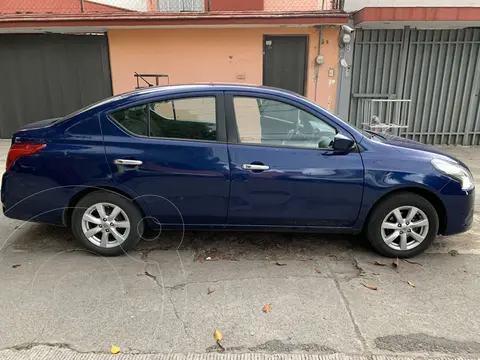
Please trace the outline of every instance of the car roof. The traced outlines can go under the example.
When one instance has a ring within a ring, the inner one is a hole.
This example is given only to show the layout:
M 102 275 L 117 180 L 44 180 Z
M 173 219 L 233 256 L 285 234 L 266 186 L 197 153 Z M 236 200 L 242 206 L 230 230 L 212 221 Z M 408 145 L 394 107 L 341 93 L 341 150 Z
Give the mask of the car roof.
M 199 83 L 175 85 L 151 86 L 112 96 L 95 103 L 91 104 L 68 115 L 63 118 L 64 120 L 72 118 L 91 111 L 101 111 L 107 108 L 119 106 L 128 103 L 133 99 L 147 101 L 151 98 L 156 96 L 178 94 L 191 92 L 214 91 L 238 91 L 249 92 L 256 91 L 264 94 L 281 95 L 287 95 L 298 98 L 307 99 L 300 95 L 291 91 L 270 87 L 262 86 L 251 84 L 219 83 L 207 82 L 209 83 Z
M 155 94 L 195 91 L 208 91 L 213 89 L 219 91 L 258 91 L 268 93 L 285 93 L 296 96 L 301 96 L 298 94 L 288 90 L 271 87 L 252 84 L 238 83 L 205 82 L 199 83 L 156 86 L 142 88 L 119 95 L 125 95 L 123 96 L 132 95 Z

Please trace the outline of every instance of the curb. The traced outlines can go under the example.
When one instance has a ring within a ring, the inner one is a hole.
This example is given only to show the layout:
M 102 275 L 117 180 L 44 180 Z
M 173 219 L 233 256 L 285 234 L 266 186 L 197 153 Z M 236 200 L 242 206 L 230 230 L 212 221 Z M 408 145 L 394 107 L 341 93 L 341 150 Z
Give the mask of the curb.
M 50 359 L 73 360 L 176 360 L 407 360 L 422 359 L 451 360 L 480 360 L 480 357 L 448 356 L 418 356 L 372 355 L 368 356 L 362 355 L 331 354 L 327 355 L 313 354 L 274 354 L 252 353 L 239 354 L 237 353 L 209 353 L 197 354 L 193 353 L 185 354 L 138 354 L 122 353 L 114 355 L 110 354 L 88 353 L 77 352 L 68 348 L 64 348 L 51 346 L 39 345 L 29 349 L 19 350 L 13 350 L 9 349 L 0 351 L 0 360 L 23 360 L 27 359 L 44 360 Z

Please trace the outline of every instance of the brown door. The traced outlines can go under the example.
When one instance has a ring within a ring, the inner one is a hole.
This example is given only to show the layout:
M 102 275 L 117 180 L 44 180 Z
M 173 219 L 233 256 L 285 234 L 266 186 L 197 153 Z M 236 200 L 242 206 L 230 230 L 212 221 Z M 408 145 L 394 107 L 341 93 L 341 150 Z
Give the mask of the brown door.
M 264 36 L 263 79 L 263 85 L 276 87 L 296 92 L 305 96 L 306 58 L 307 60 L 307 36 Z

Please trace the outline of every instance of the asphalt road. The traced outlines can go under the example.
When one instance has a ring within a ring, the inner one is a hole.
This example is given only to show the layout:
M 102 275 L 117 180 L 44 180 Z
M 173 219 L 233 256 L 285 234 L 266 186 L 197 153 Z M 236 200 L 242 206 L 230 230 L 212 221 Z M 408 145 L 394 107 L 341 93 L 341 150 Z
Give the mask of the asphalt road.
M 62 358 L 93 358 L 109 351 L 112 344 L 119 346 L 125 359 L 136 354 L 197 354 L 177 359 L 216 359 L 219 348 L 212 335 L 216 328 L 223 334 L 222 345 L 233 359 L 274 359 L 268 354 L 286 354 L 285 358 L 296 359 L 297 353 L 310 355 L 298 359 L 340 359 L 398 355 L 414 357 L 425 356 L 480 357 L 480 218 L 477 211 L 474 228 L 465 234 L 438 239 L 427 253 L 412 259 L 416 263 L 401 261 L 394 267 L 391 260 L 377 255 L 357 237 L 324 235 L 217 232 L 169 232 L 149 235 L 158 238 L 145 240 L 131 253 L 123 257 L 105 258 L 95 256 L 78 247 L 66 229 L 0 218 L 0 359 L 57 357 Z M 466 161 L 480 180 L 480 149 L 458 148 L 449 150 Z M 270 312 L 261 311 L 269 303 Z

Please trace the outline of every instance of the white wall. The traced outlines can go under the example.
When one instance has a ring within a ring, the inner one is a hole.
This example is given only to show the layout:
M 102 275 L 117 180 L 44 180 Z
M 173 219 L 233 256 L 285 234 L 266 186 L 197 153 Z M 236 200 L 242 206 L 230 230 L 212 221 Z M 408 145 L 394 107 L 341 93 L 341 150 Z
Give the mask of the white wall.
M 345 0 L 344 7 L 344 11 L 356 11 L 366 7 L 457 7 L 480 6 L 480 0 L 400 0 Z
M 146 11 L 147 9 L 147 1 L 145 0 L 91 0 L 91 2 L 113 6 L 114 6 L 127 9 L 139 11 Z
M 164 12 L 196 11 L 204 11 L 204 0 L 162 0 L 157 2 L 157 0 L 89 0 L 92 2 L 119 7 L 122 8 L 138 11 L 147 11 L 147 3 L 151 1 L 152 4 L 158 4 L 157 11 Z

